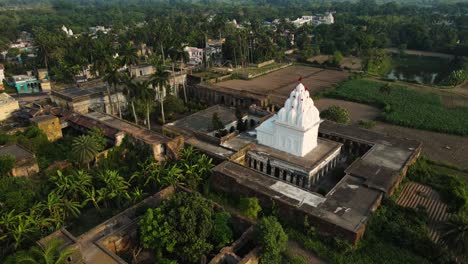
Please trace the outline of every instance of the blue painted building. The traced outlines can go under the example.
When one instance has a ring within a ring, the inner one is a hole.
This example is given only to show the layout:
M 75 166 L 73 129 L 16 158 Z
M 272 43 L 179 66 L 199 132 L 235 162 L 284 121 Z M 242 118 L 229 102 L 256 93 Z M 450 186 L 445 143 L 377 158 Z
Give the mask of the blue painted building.
M 12 84 L 16 89 L 18 94 L 27 94 L 38 93 L 42 91 L 41 86 L 41 81 L 36 78 L 35 76 L 23 75 L 15 75 L 12 78 L 11 86 Z

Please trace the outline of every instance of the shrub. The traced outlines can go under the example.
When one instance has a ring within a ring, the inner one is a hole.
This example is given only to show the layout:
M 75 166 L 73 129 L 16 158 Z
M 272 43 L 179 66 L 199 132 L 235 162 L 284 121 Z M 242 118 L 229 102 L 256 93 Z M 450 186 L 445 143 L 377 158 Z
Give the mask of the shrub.
M 225 212 L 219 212 L 221 213 L 216 213 L 214 218 L 213 237 L 213 241 L 215 245 L 216 248 L 219 249 L 223 247 L 232 242 L 233 238 L 233 233 L 230 227 L 229 226 L 229 221 L 231 217 L 229 213 Z
M 359 120 L 358 125 L 363 128 L 369 129 L 374 127 L 376 126 L 376 122 L 372 120 Z
M 6 154 L 4 155 L 0 155 L 0 177 L 4 176 L 9 175 L 9 174 L 13 168 L 16 160 L 14 156 L 10 154 Z
M 334 105 L 323 111 L 320 113 L 321 118 L 327 119 L 338 123 L 345 124 L 349 124 L 350 122 L 349 112 L 345 109 L 341 107 L 337 106 Z
M 257 219 L 258 215 L 258 214 L 262 209 L 257 198 L 253 197 L 254 198 L 241 198 L 240 201 L 240 207 L 242 211 L 243 214 L 247 217 L 253 219 Z
M 255 238 L 258 244 L 262 247 L 260 255 L 260 263 L 265 263 L 272 264 L 281 263 L 281 253 L 286 250 L 288 238 L 281 225 L 275 217 L 271 216 L 262 218 L 259 222 L 255 227 Z

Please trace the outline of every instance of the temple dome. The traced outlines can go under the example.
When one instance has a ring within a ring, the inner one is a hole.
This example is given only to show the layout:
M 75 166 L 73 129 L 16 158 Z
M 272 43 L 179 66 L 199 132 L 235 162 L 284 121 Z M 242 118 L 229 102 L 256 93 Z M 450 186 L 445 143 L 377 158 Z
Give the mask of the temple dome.
M 318 110 L 315 106 L 313 101 L 308 91 L 305 86 L 300 82 L 291 93 L 289 97 L 286 101 L 284 107 L 279 111 L 278 116 L 278 121 L 287 125 L 292 126 L 299 128 L 303 130 L 307 129 L 316 124 L 320 122 L 320 115 Z

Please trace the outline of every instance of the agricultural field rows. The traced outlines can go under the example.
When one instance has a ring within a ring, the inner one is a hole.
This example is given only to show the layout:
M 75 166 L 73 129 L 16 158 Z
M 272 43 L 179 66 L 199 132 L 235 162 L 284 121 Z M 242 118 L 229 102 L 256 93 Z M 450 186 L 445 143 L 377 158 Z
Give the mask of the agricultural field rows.
M 350 80 L 340 85 L 334 90 L 327 93 L 326 96 L 348 100 L 377 106 L 385 110 L 378 116 L 382 121 L 402 126 L 458 135 L 468 135 L 468 107 L 459 107 L 447 108 L 443 105 L 442 98 L 438 95 L 431 93 L 424 93 L 411 90 L 404 86 L 396 85 L 390 85 L 388 89 L 383 88 L 386 84 L 368 80 Z

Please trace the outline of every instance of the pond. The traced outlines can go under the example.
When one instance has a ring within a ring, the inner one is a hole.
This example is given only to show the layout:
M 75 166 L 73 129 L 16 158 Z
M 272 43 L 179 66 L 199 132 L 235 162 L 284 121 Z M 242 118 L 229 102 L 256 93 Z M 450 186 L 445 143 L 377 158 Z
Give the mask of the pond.
M 448 59 L 432 57 L 427 57 L 408 55 L 402 56 L 392 56 L 392 68 L 384 75 L 387 79 L 404 81 L 413 82 L 421 84 L 427 84 L 436 85 L 442 82 L 446 78 L 447 78 L 450 72 L 450 60 Z

